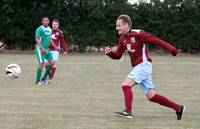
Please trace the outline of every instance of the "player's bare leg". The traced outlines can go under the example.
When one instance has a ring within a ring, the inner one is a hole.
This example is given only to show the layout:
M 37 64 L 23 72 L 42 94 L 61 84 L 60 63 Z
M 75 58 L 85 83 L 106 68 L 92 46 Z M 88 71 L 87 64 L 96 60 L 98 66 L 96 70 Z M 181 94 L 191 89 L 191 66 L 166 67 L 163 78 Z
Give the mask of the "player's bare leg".
M 134 86 L 135 82 L 127 77 L 122 83 L 122 89 L 124 94 L 125 110 L 121 112 L 115 112 L 116 115 L 119 116 L 126 118 L 132 119 L 133 117 L 132 112 L 132 108 L 133 96 L 132 89 L 130 89 Z
M 157 93 L 154 89 L 150 89 L 146 95 L 149 100 L 149 101 L 154 102 L 159 104 L 170 108 L 175 110 L 177 115 L 177 120 L 181 120 L 183 115 L 184 109 L 185 111 L 185 106 L 177 104 L 174 102 L 170 100 L 164 96 L 161 95 Z

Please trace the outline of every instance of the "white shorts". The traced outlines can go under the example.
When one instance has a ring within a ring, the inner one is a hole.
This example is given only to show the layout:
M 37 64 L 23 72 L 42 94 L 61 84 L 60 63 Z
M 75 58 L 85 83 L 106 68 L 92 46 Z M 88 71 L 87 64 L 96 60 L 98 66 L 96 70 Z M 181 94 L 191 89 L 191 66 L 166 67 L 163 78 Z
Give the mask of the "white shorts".
M 129 78 L 138 84 L 140 88 L 143 92 L 146 95 L 150 89 L 154 89 L 154 86 L 152 82 L 152 76 L 151 78 L 152 72 L 152 63 L 151 63 L 147 61 L 144 62 L 135 66 L 131 72 L 129 73 L 128 78 Z
M 59 52 L 57 51 L 51 51 L 52 55 L 53 61 L 58 61 L 59 57 Z

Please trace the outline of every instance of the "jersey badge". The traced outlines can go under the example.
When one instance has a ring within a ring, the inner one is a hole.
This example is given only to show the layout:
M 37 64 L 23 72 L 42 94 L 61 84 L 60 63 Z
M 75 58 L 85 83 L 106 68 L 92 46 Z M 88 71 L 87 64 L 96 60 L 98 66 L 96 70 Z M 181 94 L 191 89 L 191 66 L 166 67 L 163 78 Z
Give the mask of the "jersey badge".
M 130 44 L 125 45 L 127 46 L 127 51 L 131 51 L 131 44 Z
M 55 34 L 52 34 L 51 38 L 53 39 L 57 39 Z
M 136 42 L 135 37 L 131 37 L 131 43 L 135 43 Z

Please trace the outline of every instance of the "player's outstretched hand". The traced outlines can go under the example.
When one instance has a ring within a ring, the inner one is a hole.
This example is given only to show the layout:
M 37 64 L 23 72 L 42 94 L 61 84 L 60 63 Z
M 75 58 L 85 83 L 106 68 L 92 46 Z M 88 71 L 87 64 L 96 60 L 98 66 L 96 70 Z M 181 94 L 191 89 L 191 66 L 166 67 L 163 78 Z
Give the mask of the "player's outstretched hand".
M 105 49 L 105 54 L 108 54 L 112 51 L 111 48 L 107 47 Z
M 62 53 L 65 55 L 67 55 L 67 52 L 65 51 Z
M 174 57 L 180 57 L 182 54 L 181 50 L 177 50 L 177 55 Z

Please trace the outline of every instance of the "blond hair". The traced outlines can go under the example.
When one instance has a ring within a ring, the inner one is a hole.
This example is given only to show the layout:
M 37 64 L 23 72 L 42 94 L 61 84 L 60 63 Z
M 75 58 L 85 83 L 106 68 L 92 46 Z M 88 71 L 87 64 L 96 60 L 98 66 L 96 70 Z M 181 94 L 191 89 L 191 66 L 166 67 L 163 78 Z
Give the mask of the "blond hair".
M 59 20 L 58 19 L 54 19 L 53 22 L 59 23 Z
M 123 22 L 128 24 L 131 29 L 132 27 L 132 22 L 131 18 L 127 15 L 123 14 L 124 15 L 120 15 L 117 19 L 118 20 L 122 20 Z

